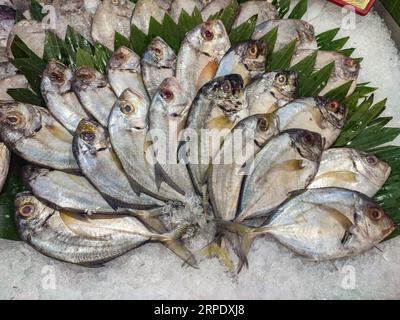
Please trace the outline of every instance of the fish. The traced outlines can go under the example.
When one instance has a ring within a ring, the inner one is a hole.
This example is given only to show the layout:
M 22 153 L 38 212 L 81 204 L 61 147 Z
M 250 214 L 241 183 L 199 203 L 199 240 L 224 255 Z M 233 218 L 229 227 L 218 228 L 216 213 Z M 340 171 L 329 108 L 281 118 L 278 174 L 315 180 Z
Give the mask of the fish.
M 73 139 L 72 149 L 76 159 L 82 172 L 85 176 L 101 193 L 104 198 L 115 208 L 128 208 L 144 210 L 164 206 L 163 202 L 143 194 L 138 195 L 134 190 L 119 161 L 114 151 L 111 146 L 107 131 L 99 124 L 90 120 L 82 120 L 79 125 Z
M 230 47 L 230 41 L 224 26 L 220 19 L 203 23 L 187 33 L 183 41 L 177 58 L 176 77 L 182 86 L 189 99 L 193 99 L 196 95 L 198 90 L 206 83 L 214 78 L 220 61 Z
M 111 50 L 114 50 L 115 31 L 128 38 L 130 34 L 131 16 L 135 6 L 130 0 L 103 0 L 99 5 L 94 16 L 91 30 L 91 34 L 94 41 L 102 44 Z
M 211 202 L 215 213 L 218 219 L 225 221 L 234 221 L 238 208 L 240 193 L 243 180 L 246 174 L 246 170 L 250 167 L 255 155 L 261 150 L 268 140 L 279 133 L 277 125 L 274 118 L 268 114 L 260 114 L 247 117 L 239 122 L 225 139 L 223 144 L 220 150 L 217 154 L 212 165 L 208 186 Z
M 11 102 L 15 100 L 12 97 L 8 95 L 7 91 L 10 89 L 26 88 L 27 89 L 30 87 L 28 82 L 25 76 L 20 74 L 15 74 L 6 77 L 0 80 L 0 102 Z
M 360 65 L 357 60 L 334 51 L 312 50 L 298 50 L 293 57 L 291 64 L 293 66 L 312 54 L 316 53 L 317 56 L 314 68 L 317 72 L 334 61 L 334 67 L 326 86 L 320 93 L 321 96 L 351 81 L 351 85 L 347 94 L 348 97 L 355 91 L 360 70 Z
M 169 11 L 169 14 L 174 21 L 174 22 L 178 24 L 180 15 L 181 15 L 182 10 L 183 10 L 190 15 L 192 15 L 192 14 L 196 8 L 200 11 L 203 7 L 203 5 L 200 0 L 173 0 L 171 4 L 171 7 Z
M 246 98 L 250 115 L 273 112 L 296 98 L 297 98 L 299 85 L 299 77 L 297 73 L 293 71 L 275 71 L 256 76 L 248 85 L 245 89 Z
M 276 20 L 269 20 L 260 24 L 256 27 L 254 32 L 251 38 L 257 40 L 262 38 L 268 33 L 276 28 L 277 28 L 278 32 L 277 39 L 273 50 L 274 52 L 278 51 L 282 49 L 291 42 L 296 40 L 296 50 L 305 49 L 317 49 L 318 47 L 316 40 L 314 28 L 311 24 L 307 22 L 302 20 L 290 19 L 278 19 Z
M 138 247 L 150 241 L 159 241 L 179 255 L 187 264 L 194 260 L 193 256 L 178 240 L 185 232 L 185 228 L 178 228 L 173 231 L 162 234 L 152 231 L 139 220 L 131 216 L 117 216 L 113 217 L 97 215 L 90 216 L 73 213 L 63 210 L 57 210 L 46 205 L 28 192 L 17 194 L 15 202 L 16 210 L 15 217 L 18 232 L 22 239 L 42 254 L 62 261 L 89 267 L 97 267 Z
M 119 97 L 125 90 L 129 88 L 133 89 L 138 92 L 144 97 L 148 100 L 148 97 L 146 89 L 144 85 L 141 71 L 140 58 L 137 54 L 130 49 L 124 46 L 119 48 L 114 52 L 107 65 L 107 77 L 109 82 L 117 97 Z
M 72 153 L 71 146 L 73 137 L 65 128 L 54 119 L 46 109 L 28 104 L 14 102 L 8 103 L 0 104 L 0 138 L 7 146 L 12 151 L 27 161 L 40 166 L 71 172 L 78 172 L 79 168 Z
M 143 54 L 141 61 L 141 65 L 143 81 L 150 98 L 153 98 L 158 88 L 164 79 L 170 78 L 175 75 L 176 65 L 176 55 L 172 48 L 160 37 L 155 37 L 150 43 Z
M 271 216 L 265 224 L 258 228 L 246 227 L 225 223 L 225 227 L 242 235 L 242 251 L 245 256 L 249 250 L 254 239 L 261 235 L 268 235 L 293 252 L 309 260 L 316 261 L 324 261 L 359 255 L 375 247 L 395 230 L 395 223 L 389 215 L 371 199 L 364 195 L 355 191 L 337 188 L 323 188 L 306 190 L 295 194 L 288 200 L 273 212 Z
M 2 143 L 0 141 L 0 194 L 2 190 L 6 181 L 8 175 L 10 162 L 10 156 L 11 156 L 10 152 L 6 146 Z
M 167 184 L 157 183 L 156 171 L 154 166 L 156 162 L 151 145 L 151 140 L 148 134 L 149 128 L 147 120 L 150 106 L 148 101 L 137 92 L 131 89 L 126 89 L 114 105 L 110 115 L 108 130 L 109 130 L 111 143 L 129 179 L 136 187 L 136 192 L 143 192 L 155 198 L 165 201 L 184 201 L 185 199 L 180 193 L 176 191 Z
M 238 27 L 252 17 L 257 15 L 256 27 L 257 26 L 266 21 L 279 19 L 277 8 L 271 3 L 267 1 L 247 1 L 240 4 L 234 21 L 232 28 L 236 28 Z
M 323 140 L 320 135 L 306 130 L 296 129 L 290 129 L 270 139 L 266 145 L 258 152 L 250 169 L 243 182 L 239 208 L 235 222 L 242 222 L 246 219 L 268 214 L 273 209 L 280 205 L 288 196 L 290 192 L 303 189 L 307 187 L 315 176 L 317 172 L 323 148 Z
M 83 119 L 89 119 L 90 117 L 86 111 L 84 110 L 72 88 L 73 72 L 65 65 L 59 61 L 52 59 L 47 65 L 43 73 L 41 84 L 41 92 L 47 106 L 52 115 L 70 132 L 74 133 L 79 123 Z
M 348 109 L 337 101 L 323 97 L 310 97 L 308 98 L 299 98 L 289 103 L 275 112 L 276 122 L 279 123 L 279 130 L 282 131 L 289 129 L 304 129 L 321 134 L 324 140 L 324 149 L 327 149 L 332 146 L 340 134 L 344 125 L 348 113 Z
M 117 98 L 112 89 L 105 76 L 99 72 L 91 68 L 84 66 L 80 66 L 75 72 L 72 82 L 72 86 L 73 90 L 77 96 L 79 101 L 86 111 L 92 115 L 102 126 L 107 127 L 109 115 L 112 107 L 117 99 Z
M 15 23 L 16 11 L 12 8 L 6 5 L 0 5 L 0 63 L 6 62 L 8 57 L 7 54 L 7 40 L 12 29 Z
M 187 140 L 179 146 L 178 154 L 181 159 L 187 154 L 189 159 L 185 159 L 197 193 L 203 195 L 202 189 L 207 180 L 208 171 L 213 158 L 220 148 L 220 143 L 231 130 L 237 122 L 241 120 L 240 113 L 246 110 L 247 106 L 245 98 L 243 80 L 240 75 L 234 74 L 220 77 L 210 81 L 200 89 L 190 108 L 186 126 L 184 139 Z
M 23 20 L 16 23 L 10 31 L 7 43 L 7 54 L 9 58 L 13 58 L 11 46 L 15 37 L 18 36 L 39 58 L 43 58 L 46 33 L 44 32 L 46 31 L 43 27 L 42 23 L 34 20 Z
M 267 49 L 265 42 L 258 40 L 249 40 L 247 41 L 240 42 L 231 47 L 222 59 L 218 67 L 215 77 L 218 77 L 230 74 L 240 74 L 244 81 L 244 85 L 248 84 L 253 77 L 265 73 Z
M 326 188 L 332 187 L 343 188 L 360 192 L 370 197 L 375 196 L 377 192 L 381 189 L 389 177 L 391 172 L 391 167 L 383 161 L 379 160 L 376 156 L 353 149 L 347 148 L 333 148 L 323 152 L 319 169 L 314 179 L 308 187 L 309 189 Z
M 203 20 L 204 21 L 208 21 L 208 20 L 224 10 L 227 7 L 233 3 L 233 0 L 215 0 L 211 1 L 207 1 L 205 2 L 201 12 Z
M 190 107 L 190 101 L 183 91 L 182 87 L 176 78 L 168 78 L 163 81 L 153 99 L 149 111 L 149 124 L 150 134 L 153 144 L 153 148 L 156 154 L 155 159 L 156 177 L 156 181 L 158 185 L 165 180 L 179 192 L 187 197 L 195 193 L 190 177 L 185 164 L 181 162 L 178 156 L 178 142 L 180 139 L 180 134 L 185 127 Z
M 140 30 L 147 35 L 149 30 L 149 26 L 150 18 L 152 17 L 161 24 L 165 14 L 167 14 L 171 8 L 172 2 L 174 0 L 138 0 L 135 5 L 132 15 L 131 21 L 131 25 L 134 25 Z

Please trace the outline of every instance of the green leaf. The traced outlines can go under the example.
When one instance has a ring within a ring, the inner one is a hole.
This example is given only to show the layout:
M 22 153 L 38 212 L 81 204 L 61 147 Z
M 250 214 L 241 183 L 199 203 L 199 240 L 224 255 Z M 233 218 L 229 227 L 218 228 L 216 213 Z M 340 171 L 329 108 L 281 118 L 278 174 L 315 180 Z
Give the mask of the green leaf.
M 308 4 L 308 0 L 300 0 L 293 10 L 292 11 L 288 18 L 291 19 L 302 19 L 306 12 L 307 12 Z
M 347 49 L 343 49 L 339 51 L 338 52 L 348 57 L 352 57 L 350 56 L 354 53 L 355 49 L 356 48 L 349 48 Z
M 250 39 L 255 30 L 257 19 L 257 15 L 255 15 L 239 26 L 237 28 L 233 29 L 229 35 L 230 40 L 232 45 L 234 45 L 238 43 L 239 42 Z
M 43 59 L 46 60 L 56 59 L 63 62 L 64 64 L 68 64 L 69 63 L 68 59 L 68 55 L 66 50 L 64 41 L 58 37 L 55 33 L 51 31 L 47 31 L 46 34 Z
M 342 49 L 348 41 L 349 39 L 349 37 L 345 37 L 329 42 L 331 43 L 326 43 L 323 48 L 321 48 L 322 50 L 329 51 L 338 51 Z
M 335 63 L 333 62 L 326 66 L 310 75 L 306 80 L 300 83 L 299 94 L 301 96 L 316 96 L 325 88 L 333 70 Z
M 44 61 L 40 60 L 39 64 L 35 59 L 29 58 L 23 58 L 21 59 L 9 59 L 10 63 L 14 65 L 26 78 L 30 85 L 32 89 L 37 95 L 41 95 L 40 89 L 40 85 L 43 71 L 44 71 L 45 65 Z
M 353 83 L 353 81 L 348 81 L 348 82 L 338 87 L 333 89 L 324 95 L 325 96 L 331 99 L 337 100 L 339 101 L 343 101 L 346 97 Z
M 278 9 L 279 16 L 281 19 L 288 13 L 290 9 L 291 1 L 289 0 L 276 0 L 275 3 Z
M 94 48 L 92 44 L 86 39 L 72 28 L 73 27 L 68 26 L 67 28 L 65 40 L 65 47 L 68 57 L 70 67 L 75 68 L 76 66 L 76 61 L 77 57 L 76 57 L 78 49 L 79 48 L 82 50 L 86 51 L 89 55 L 93 55 L 94 53 Z
M 278 27 L 276 27 L 269 32 L 262 38 L 266 44 L 267 46 L 268 53 L 266 63 L 266 67 L 271 64 L 272 57 L 275 55 L 273 53 L 277 38 L 278 34 Z
M 230 5 L 220 12 L 214 15 L 210 16 L 209 21 L 218 19 L 222 21 L 228 33 L 228 35 L 231 31 L 232 27 L 236 14 L 239 5 L 237 0 L 233 0 Z M 244 1 L 239 1 L 240 3 Z
M 76 58 L 76 67 L 85 66 L 93 68 L 95 68 L 95 62 L 93 56 L 92 56 L 86 51 L 80 48 L 77 49 Z
M 18 35 L 16 35 L 13 40 L 13 41 L 11 45 L 11 49 L 14 59 L 23 58 L 30 58 L 40 63 L 42 59 L 33 52 L 22 40 Z
M 165 15 L 164 18 L 162 25 L 162 33 L 161 37 L 165 40 L 176 53 L 179 51 L 181 43 L 184 38 L 187 31 L 186 30 L 183 26 L 178 26 L 169 15 Z M 181 21 L 185 20 L 184 16 L 184 12 L 182 12 L 179 19 Z M 184 24 L 186 24 L 186 28 L 190 26 L 190 22 L 185 21 Z
M 300 82 L 306 81 L 309 76 L 313 73 L 315 64 L 316 62 L 318 52 L 316 51 L 311 54 L 299 62 L 295 65 L 291 67 L 290 66 L 290 70 L 296 71 L 298 73 Z
M 130 48 L 131 46 L 129 39 L 124 36 L 118 32 L 115 32 L 114 48 L 115 50 L 123 46 Z
M 326 50 L 325 47 L 331 43 L 336 36 L 340 30 L 340 28 L 334 28 L 336 29 L 329 30 L 320 34 L 316 36 L 317 43 L 320 49 L 325 50 Z
M 343 103 L 349 110 L 349 115 L 353 112 L 357 105 L 359 101 L 359 100 L 364 98 L 369 94 L 375 91 L 377 89 L 373 87 L 367 87 L 368 83 L 361 83 L 363 84 L 358 84 L 353 94 L 345 99 Z
M 15 22 L 16 23 L 17 23 L 21 21 L 26 20 L 26 19 L 21 11 L 17 10 L 16 9 Z
M 133 24 L 132 23 L 130 37 L 131 47 L 135 52 L 141 56 L 149 43 L 150 42 L 146 34 L 145 34 L 138 28 Z
M 112 51 L 103 45 L 99 43 L 96 43 L 95 48 L 94 63 L 95 69 L 102 73 L 106 73 L 107 65 L 108 62 L 112 54 Z
M 9 89 L 7 90 L 7 94 L 12 97 L 15 101 L 23 103 L 26 103 L 39 106 L 45 106 L 45 103 L 42 98 L 33 92 L 29 89 L 25 88 L 19 88 L 17 89 Z
M 269 71 L 284 70 L 289 68 L 296 46 L 297 40 L 294 40 L 280 50 L 274 53 L 273 54 L 267 66 L 267 70 Z
M 355 138 L 352 141 L 348 142 L 346 146 L 357 149 L 367 151 L 387 143 L 389 143 L 396 139 L 400 134 L 400 128 L 381 127 L 381 128 L 372 126 L 362 131 L 362 134 L 360 134 Z
M 39 22 L 42 22 L 43 18 L 47 15 L 43 13 L 42 14 L 43 7 L 35 0 L 31 0 L 30 11 L 32 19 L 33 19 Z

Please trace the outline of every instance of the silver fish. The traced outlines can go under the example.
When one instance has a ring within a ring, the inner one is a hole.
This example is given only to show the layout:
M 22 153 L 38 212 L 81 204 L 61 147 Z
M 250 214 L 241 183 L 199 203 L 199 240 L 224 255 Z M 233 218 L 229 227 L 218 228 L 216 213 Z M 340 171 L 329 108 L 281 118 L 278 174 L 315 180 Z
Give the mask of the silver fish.
M 219 149 L 221 140 L 225 137 L 240 119 L 238 114 L 247 108 L 243 88 L 243 79 L 238 75 L 229 75 L 212 80 L 201 88 L 197 96 L 194 100 L 191 106 L 186 126 L 187 133 L 195 135 L 194 137 L 188 136 L 194 140 L 188 142 L 179 149 L 180 158 L 185 154 L 189 154 L 188 167 L 197 192 L 203 195 L 202 188 L 206 182 L 209 166 Z M 204 134 L 210 135 L 206 138 Z M 212 138 L 211 144 L 208 142 Z
M 183 201 L 184 197 L 166 184 L 157 183 L 157 178 L 155 168 L 156 161 L 153 154 L 150 137 L 148 137 L 148 126 L 147 122 L 149 107 L 149 102 L 138 93 L 130 89 L 126 89 L 115 104 L 111 112 L 108 126 L 112 145 L 124 169 L 131 181 L 137 186 L 137 190 L 148 194 L 154 197 L 165 201 L 174 200 Z
M 130 0 L 103 0 L 97 9 L 93 19 L 91 33 L 93 40 L 98 42 L 113 50 L 114 48 L 114 42 L 115 32 L 118 32 L 128 38 L 130 34 L 130 20 L 135 6 Z
M 254 159 L 254 157 L 270 138 L 278 133 L 278 129 L 273 117 L 267 114 L 251 116 L 240 121 L 226 138 L 220 150 L 215 157 L 208 183 L 209 192 L 214 211 L 218 218 L 227 221 L 234 220 L 237 212 L 242 182 L 246 174 L 246 168 Z
M 10 152 L 4 144 L 0 142 L 0 194 L 2 190 L 8 175 L 9 168 L 10 162 L 10 156 L 11 156 Z
M 140 93 L 144 97 L 148 99 L 147 91 L 144 85 L 142 77 L 140 61 L 140 57 L 134 52 L 130 49 L 126 47 L 121 47 L 115 51 L 109 61 L 107 67 L 107 73 L 108 81 L 118 98 L 125 90 L 129 88 L 134 90 Z
M 279 19 L 278 12 L 275 6 L 271 3 L 267 1 L 247 1 L 240 4 L 233 24 L 232 28 L 236 28 L 245 22 L 253 16 L 257 15 L 257 20 L 256 24 L 257 26 L 264 22 L 275 19 Z
M 182 43 L 177 60 L 176 77 L 182 86 L 189 99 L 192 99 L 196 96 L 197 92 L 204 84 L 213 79 L 218 68 L 218 64 L 230 47 L 230 41 L 222 21 L 216 20 L 203 23 L 187 33 L 185 38 Z
M 73 151 L 82 172 L 88 179 L 101 193 L 113 207 L 118 208 L 146 209 L 163 206 L 164 203 L 144 194 L 138 195 L 133 189 L 131 183 L 124 172 L 116 155 L 112 149 L 105 129 L 98 124 L 92 121 L 82 120 L 75 134 L 73 144 Z
M 171 6 L 170 11 L 169 13 L 173 20 L 177 23 L 179 22 L 179 18 L 182 11 L 183 10 L 190 15 L 191 15 L 196 8 L 200 11 L 202 9 L 203 5 L 200 0 L 173 0 Z
M 90 117 L 83 108 L 76 95 L 72 90 L 72 85 L 73 73 L 67 66 L 56 60 L 51 60 L 44 71 L 42 76 L 41 89 L 42 95 L 50 112 L 66 129 L 72 133 L 74 133 L 79 123 L 83 119 L 87 119 Z
M 180 138 L 180 133 L 185 126 L 190 106 L 190 102 L 176 78 L 168 78 L 163 81 L 154 97 L 149 110 L 149 123 L 150 135 L 154 144 L 153 147 L 156 152 L 156 157 L 157 162 L 155 166 L 157 173 L 156 178 L 159 184 L 164 179 L 171 180 L 171 186 L 174 185 L 176 190 L 183 194 L 188 195 L 194 194 L 193 186 L 185 164 L 180 163 L 177 156 L 178 152 L 178 142 Z
M 322 96 L 330 91 L 339 87 L 352 80 L 352 84 L 347 95 L 348 96 L 352 94 L 356 88 L 358 76 L 359 76 L 360 66 L 359 62 L 355 59 L 346 56 L 338 52 L 331 51 L 313 50 L 299 50 L 293 57 L 291 64 L 293 66 L 308 56 L 317 52 L 317 56 L 315 66 L 315 71 L 318 71 L 334 61 L 335 65 L 330 77 L 325 88 L 321 91 L 320 95 Z
M 67 171 L 80 171 L 72 153 L 71 147 L 73 136 L 52 117 L 46 109 L 32 105 L 14 102 L 0 105 L 0 137 L 8 148 L 29 162 L 42 166 Z
M 148 35 L 150 18 L 152 17 L 156 20 L 161 23 L 163 19 L 165 14 L 167 14 L 171 7 L 172 0 L 140 0 L 136 2 L 134 10 L 132 16 L 131 20 L 131 24 L 133 24 L 140 30 Z
M 357 191 L 372 197 L 381 189 L 389 177 L 391 172 L 390 166 L 373 155 L 362 152 L 354 149 L 342 148 L 333 148 L 325 151 L 322 155 L 320 166 L 316 176 L 308 188 L 313 189 L 317 188 L 336 187 Z
M 72 87 L 80 102 L 87 112 L 89 112 L 99 123 L 105 127 L 107 127 L 109 115 L 112 107 L 117 99 L 112 89 L 105 76 L 93 69 L 88 67 L 82 66 L 76 70 L 72 84 Z
M 22 239 L 27 242 L 34 248 L 43 254 L 62 261 L 88 266 L 96 266 L 113 259 L 149 241 L 159 241 L 177 252 L 184 261 L 191 258 L 191 253 L 176 241 L 186 231 L 182 229 L 163 234 L 159 234 L 151 231 L 139 220 L 131 216 L 118 216 L 114 217 L 97 215 L 93 216 L 85 216 L 64 211 L 59 211 L 45 205 L 29 193 L 21 193 L 15 199 L 17 229 Z
M 15 24 L 11 30 L 8 38 L 7 47 L 7 53 L 9 58 L 13 57 L 11 46 L 15 36 L 18 36 L 35 54 L 41 58 L 43 57 L 45 40 L 46 35 L 42 23 L 34 20 L 22 20 Z
M 8 76 L 0 80 L 0 102 L 11 102 L 15 100 L 12 97 L 7 94 L 7 90 L 9 89 L 28 88 L 29 88 L 29 84 L 25 76 L 23 75 L 18 74 L 14 75 Z
M 219 13 L 223 10 L 228 6 L 233 3 L 233 0 L 215 0 L 206 2 L 201 12 L 203 20 L 203 21 L 207 21 L 208 20 L 212 17 Z
M 309 23 L 305 21 L 301 20 L 289 19 L 281 19 L 279 20 L 270 20 L 260 24 L 256 28 L 252 37 L 254 39 L 260 39 L 273 29 L 278 28 L 277 42 L 275 43 L 274 52 L 280 50 L 291 42 L 297 39 L 296 49 L 317 49 L 318 47 L 316 40 L 315 35 L 314 27 Z
M 220 63 L 215 77 L 218 77 L 230 74 L 240 74 L 244 80 L 244 84 L 247 85 L 252 78 L 265 72 L 267 48 L 264 41 L 256 40 L 250 40 L 238 43 L 229 50 L 222 59 Z
M 268 213 L 268 212 L 281 204 L 287 198 L 289 193 L 298 190 L 306 188 L 315 176 L 317 172 L 323 148 L 323 141 L 319 134 L 304 130 L 296 129 L 291 129 L 271 139 L 263 149 L 256 155 L 250 171 L 243 183 L 240 204 L 240 209 L 236 221 L 241 222 L 246 219 Z
M 15 19 L 16 13 L 14 9 L 8 6 L 4 5 L 0 5 L 0 63 L 5 62 L 7 58 L 7 40 L 12 29 L 15 23 Z
M 361 254 L 375 247 L 395 230 L 395 222 L 372 200 L 357 192 L 345 189 L 333 188 L 306 190 L 287 201 L 273 213 L 266 225 L 258 228 L 238 231 L 245 235 L 242 251 L 246 254 L 249 250 L 252 240 L 258 235 L 266 234 L 271 236 L 283 245 L 298 254 L 308 259 L 319 261 L 337 259 Z M 227 228 L 240 229 L 241 227 L 231 225 Z
M 159 86 L 164 79 L 172 77 L 175 75 L 176 63 L 176 55 L 172 48 L 160 37 L 154 38 L 146 49 L 141 59 L 141 64 L 143 79 L 146 88 L 150 98 L 153 98 Z
M 293 100 L 297 97 L 298 89 L 299 85 L 297 73 L 292 71 L 277 71 L 268 73 L 255 77 L 251 83 L 245 89 L 249 111 L 251 115 L 255 114 L 268 113 L 272 112 Z
M 297 128 L 319 133 L 325 139 L 324 148 L 326 149 L 332 146 L 340 134 L 345 122 L 348 111 L 346 107 L 334 100 L 328 99 L 324 97 L 314 97 L 310 98 L 303 98 L 297 99 L 277 110 L 274 114 L 279 127 L 280 131 Z

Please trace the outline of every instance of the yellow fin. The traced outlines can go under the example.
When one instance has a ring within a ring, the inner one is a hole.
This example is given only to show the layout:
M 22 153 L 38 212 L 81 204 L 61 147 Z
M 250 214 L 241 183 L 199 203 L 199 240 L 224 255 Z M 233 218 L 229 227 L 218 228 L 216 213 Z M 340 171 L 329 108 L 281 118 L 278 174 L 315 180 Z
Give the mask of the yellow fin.
M 204 84 L 213 79 L 217 71 L 219 65 L 218 65 L 217 61 L 213 60 L 207 64 L 201 72 L 198 78 L 197 83 L 197 87 L 198 89 L 202 87 Z
M 222 241 L 220 246 L 216 241 L 214 241 L 210 243 L 210 244 L 203 248 L 199 251 L 199 255 L 203 257 L 217 257 L 224 266 L 232 273 L 234 272 L 234 265 L 231 258 L 225 245 L 224 246 Z
M 276 170 L 291 171 L 295 171 L 302 170 L 303 168 L 302 164 L 302 160 L 294 159 L 290 160 L 288 160 L 277 164 L 271 169 Z
M 314 180 L 315 181 L 321 180 L 326 178 L 331 179 L 333 179 L 337 181 L 340 181 L 352 183 L 357 182 L 356 175 L 356 174 L 350 171 L 332 171 L 325 173 L 316 177 Z
M 207 125 L 207 128 L 211 130 L 214 129 L 222 130 L 225 129 L 231 130 L 234 127 L 235 123 L 229 120 L 229 118 L 225 116 L 220 116 L 210 120 L 209 121 Z

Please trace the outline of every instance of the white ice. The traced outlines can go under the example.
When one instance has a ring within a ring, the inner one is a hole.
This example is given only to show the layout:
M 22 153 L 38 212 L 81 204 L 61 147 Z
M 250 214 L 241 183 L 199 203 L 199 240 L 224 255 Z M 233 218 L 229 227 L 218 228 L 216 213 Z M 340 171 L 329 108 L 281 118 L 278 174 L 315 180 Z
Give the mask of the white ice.
M 89 269 L 52 260 L 40 254 L 24 243 L 0 240 L 0 299 L 45 299 L 49 298 L 64 299 L 84 298 L 89 299 L 264 299 L 272 298 L 283 299 L 335 299 L 369 299 L 400 298 L 400 279 L 398 275 L 400 262 L 400 237 L 380 244 L 381 252 L 375 249 L 361 256 L 334 262 L 322 263 L 309 262 L 294 255 L 277 243 L 263 239 L 257 241 L 249 257 L 250 269 L 245 269 L 236 279 L 229 276 L 215 259 L 202 262 L 199 270 L 180 267 L 181 263 L 175 256 L 158 244 L 146 245 L 97 269 Z M 400 114 L 398 110 L 400 98 L 400 62 L 398 52 L 383 21 L 374 11 L 365 18 L 357 17 L 356 30 L 342 30 L 340 36 L 351 35 L 348 47 L 357 47 L 355 55 L 364 57 L 360 81 L 372 81 L 372 85 L 380 88 L 376 95 L 377 99 L 389 97 L 387 113 L 395 117 L 391 125 L 400 126 Z M 342 17 L 341 9 L 324 1 L 310 1 L 311 5 L 318 3 L 327 3 L 322 14 L 312 20 L 318 33 L 337 26 Z

